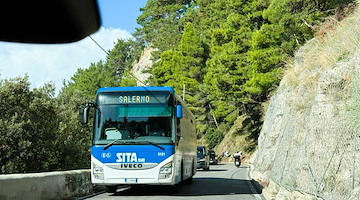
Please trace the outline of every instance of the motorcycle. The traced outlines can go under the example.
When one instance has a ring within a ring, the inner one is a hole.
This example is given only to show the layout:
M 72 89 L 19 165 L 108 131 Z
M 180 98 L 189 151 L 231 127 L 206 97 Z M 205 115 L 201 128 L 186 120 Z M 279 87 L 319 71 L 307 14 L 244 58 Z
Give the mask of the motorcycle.
M 239 168 L 241 164 L 241 162 L 240 157 L 234 157 L 234 162 L 235 166 Z

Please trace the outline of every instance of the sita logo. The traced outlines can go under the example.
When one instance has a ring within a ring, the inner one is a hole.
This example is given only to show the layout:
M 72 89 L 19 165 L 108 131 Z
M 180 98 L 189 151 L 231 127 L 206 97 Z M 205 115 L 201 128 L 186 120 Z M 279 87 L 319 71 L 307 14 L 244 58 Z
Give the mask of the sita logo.
M 116 154 L 117 158 L 116 162 L 125 162 L 127 163 L 132 162 L 136 162 L 138 161 L 137 156 L 137 154 L 135 153 L 118 153 Z

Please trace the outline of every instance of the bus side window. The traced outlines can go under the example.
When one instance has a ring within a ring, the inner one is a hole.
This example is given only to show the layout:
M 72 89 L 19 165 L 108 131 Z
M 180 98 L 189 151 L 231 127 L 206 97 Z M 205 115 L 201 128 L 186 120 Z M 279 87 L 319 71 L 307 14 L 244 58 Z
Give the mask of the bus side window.
M 176 129 L 176 141 L 178 142 L 180 139 L 181 133 L 180 124 L 180 120 L 182 119 L 178 118 L 176 120 L 177 124 L 176 125 L 177 128 Z

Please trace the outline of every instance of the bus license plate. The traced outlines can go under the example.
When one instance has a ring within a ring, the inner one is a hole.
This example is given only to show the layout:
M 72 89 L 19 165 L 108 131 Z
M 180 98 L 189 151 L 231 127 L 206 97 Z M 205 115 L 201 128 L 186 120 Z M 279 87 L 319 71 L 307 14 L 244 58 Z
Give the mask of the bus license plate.
M 137 183 L 137 178 L 127 178 L 129 179 L 125 179 L 125 183 Z

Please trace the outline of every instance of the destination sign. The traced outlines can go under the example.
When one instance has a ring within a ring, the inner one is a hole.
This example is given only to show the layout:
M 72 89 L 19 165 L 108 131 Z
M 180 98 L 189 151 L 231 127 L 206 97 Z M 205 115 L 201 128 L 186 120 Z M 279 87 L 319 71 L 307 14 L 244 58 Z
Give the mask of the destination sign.
M 157 104 L 161 103 L 162 104 L 167 103 L 169 95 L 171 95 L 167 92 L 153 92 L 149 93 L 145 92 L 120 92 L 116 93 L 115 92 L 111 93 L 100 93 L 97 98 L 97 103 L 98 105 L 111 104 Z
M 149 103 L 150 101 L 150 96 L 120 96 L 119 99 L 119 103 Z

